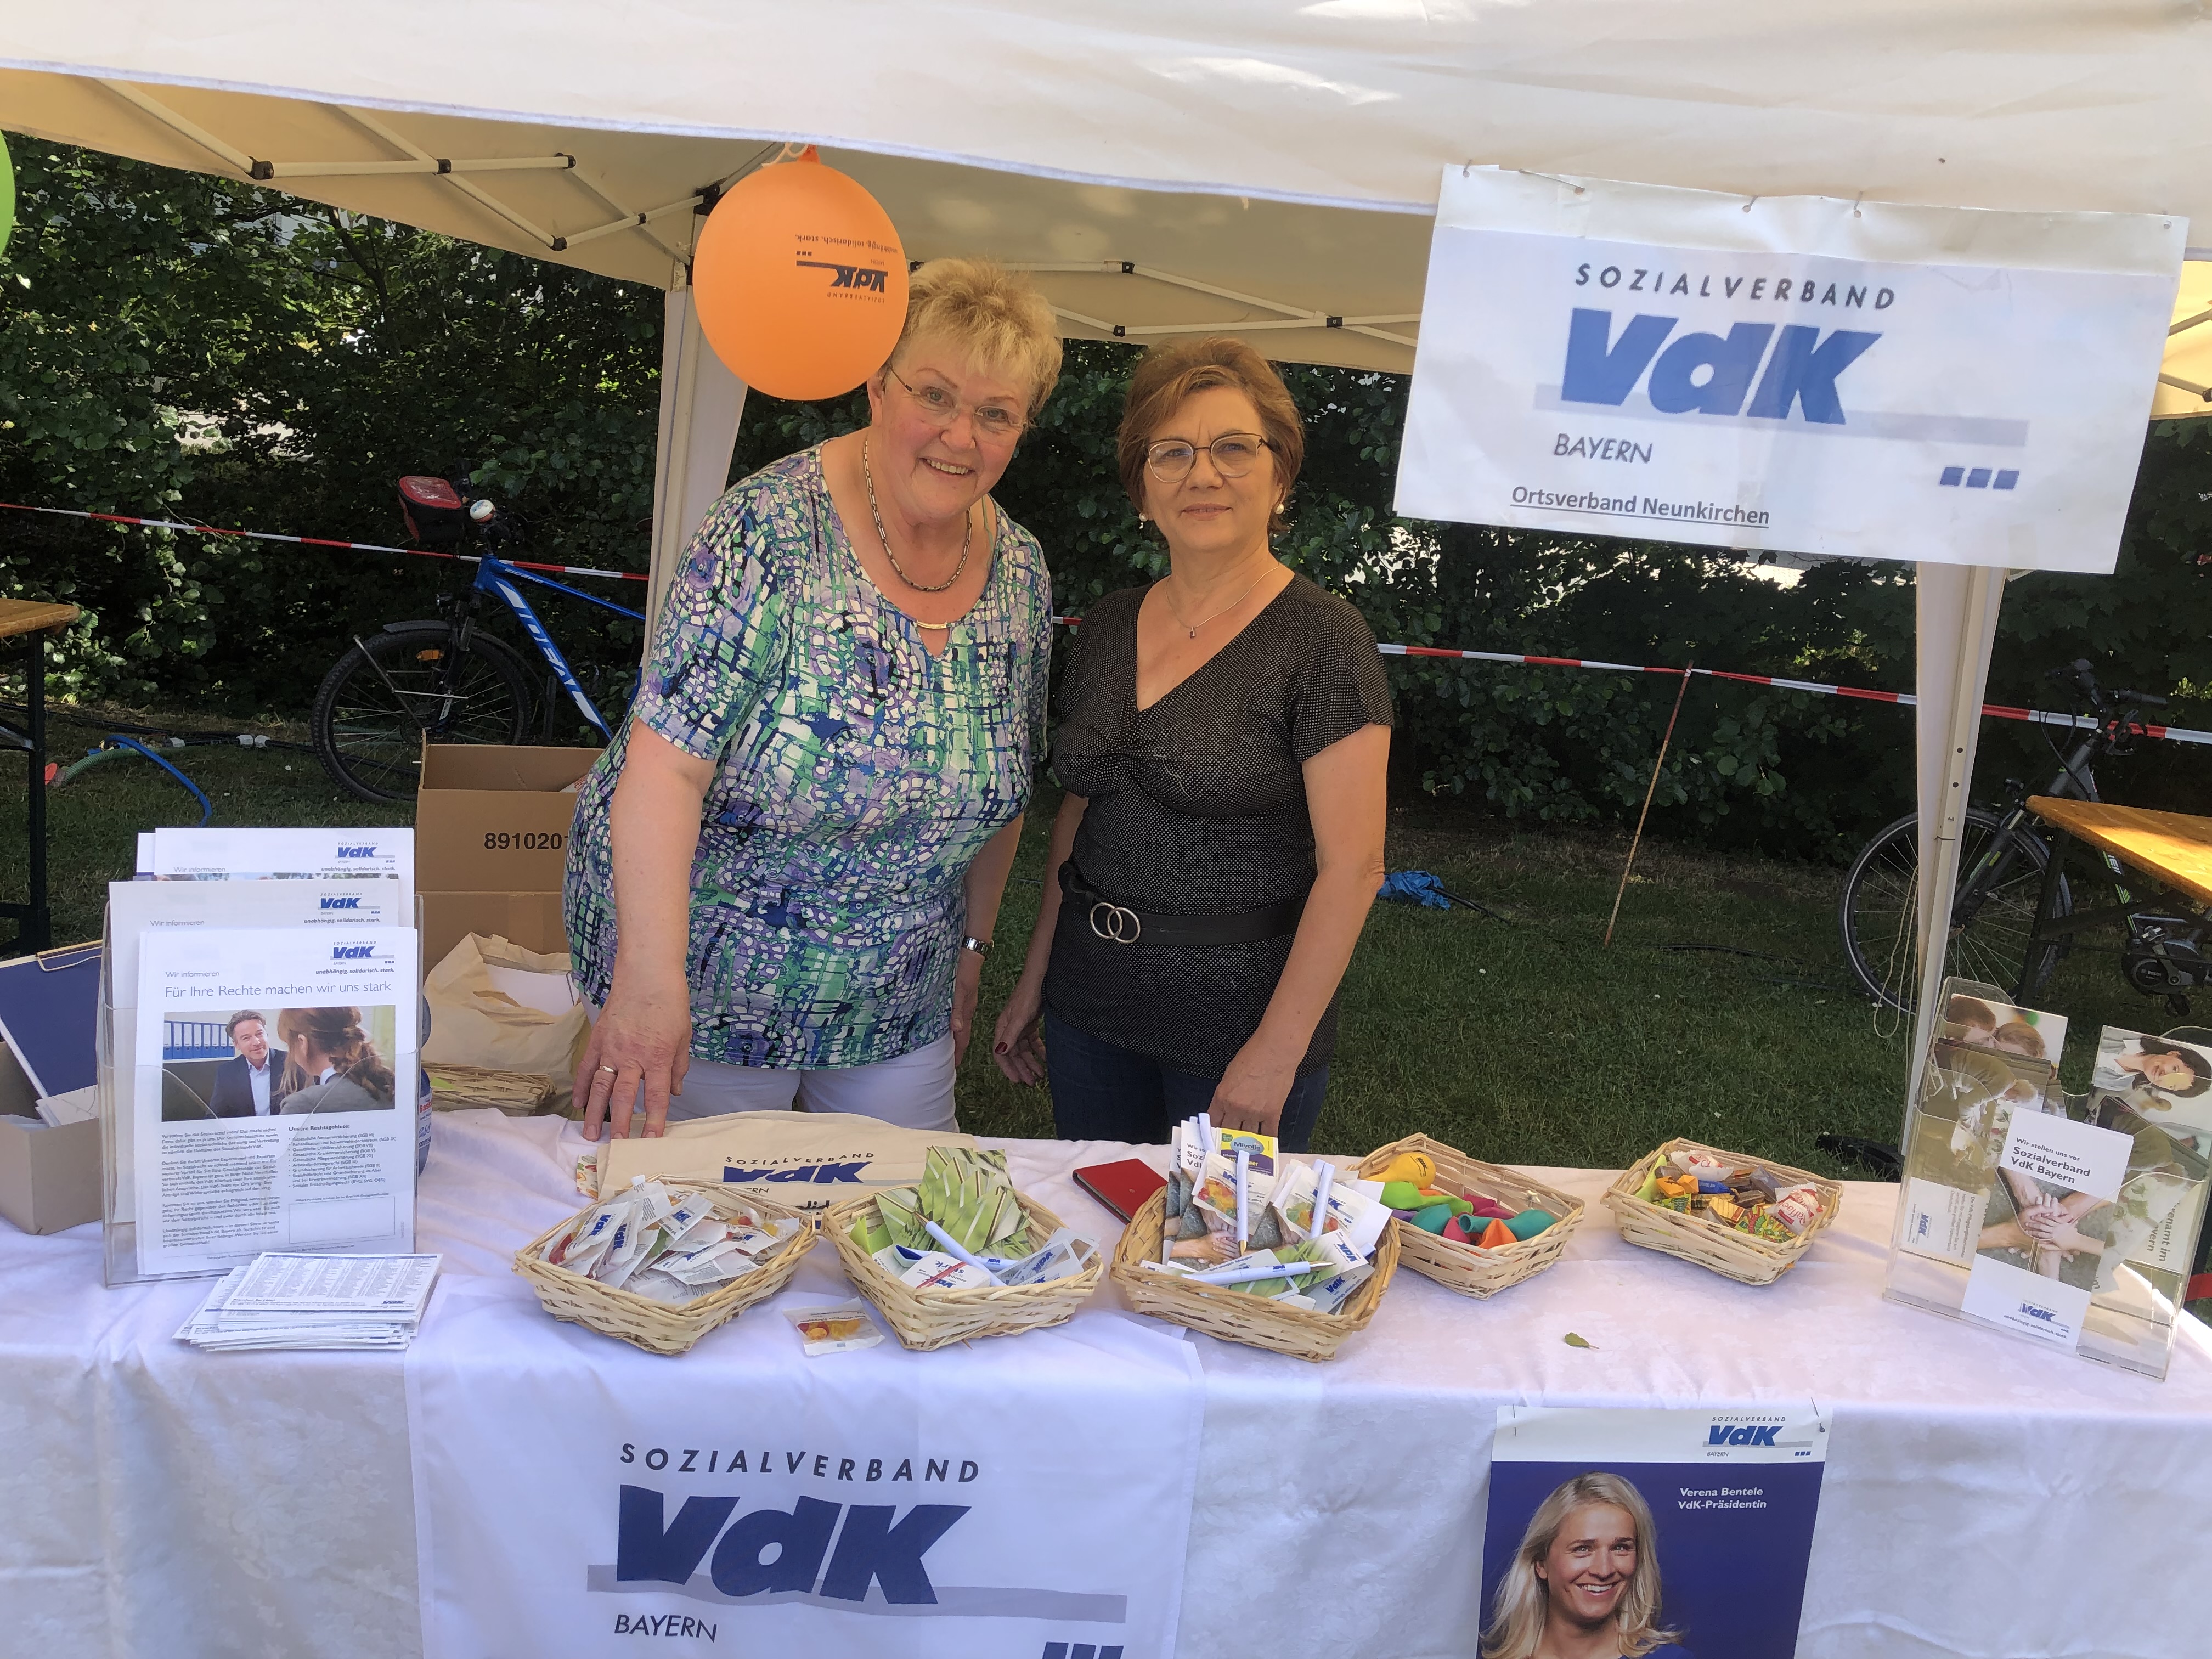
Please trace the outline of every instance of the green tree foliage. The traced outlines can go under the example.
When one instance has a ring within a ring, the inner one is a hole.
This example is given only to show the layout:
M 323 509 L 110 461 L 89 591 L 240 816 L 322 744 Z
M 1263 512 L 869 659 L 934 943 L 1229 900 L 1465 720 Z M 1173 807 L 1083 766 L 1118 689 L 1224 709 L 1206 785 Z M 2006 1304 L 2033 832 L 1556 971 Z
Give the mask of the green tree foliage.
M 0 264 L 0 491 L 9 499 L 380 542 L 402 540 L 393 484 L 404 472 L 465 473 L 524 519 L 538 557 L 640 570 L 648 544 L 661 306 L 659 293 L 318 207 L 258 189 L 31 142 L 18 142 L 20 229 Z M 1912 684 L 1913 593 L 1909 567 L 1827 563 L 1784 588 L 1716 550 L 1401 520 L 1390 510 L 1406 384 L 1393 376 L 1298 367 L 1287 378 L 1309 422 L 1309 455 L 1279 547 L 1297 568 L 1358 602 L 1386 641 L 1717 670 L 1905 690 Z M 350 633 L 431 611 L 453 566 L 8 515 L 0 542 L 4 591 L 82 604 L 88 617 L 58 653 L 65 682 L 79 692 L 299 714 Z M 1395 783 L 1542 823 L 1620 820 L 1639 807 L 1680 683 L 1669 677 L 1396 658 Z M 1701 678 L 1690 685 L 1655 799 L 1660 832 L 1830 859 L 1911 804 L 1911 715 L 1899 708 Z M 2152 431 L 2116 577 L 2026 577 L 2009 591 L 1990 684 L 1995 702 L 2053 706 L 2046 667 L 2087 656 L 2110 682 L 2191 694 L 2171 720 L 2212 726 L 2212 440 L 2200 422 Z M 1121 491 L 1113 450 L 1129 349 L 1082 343 L 999 494 L 1046 546 L 1063 611 L 1163 572 L 1165 550 Z M 818 405 L 749 401 L 734 476 L 865 420 L 858 394 Z M 2107 777 L 2107 793 L 2146 804 L 2212 811 L 2205 750 L 2152 744 Z M 562 640 L 615 697 L 640 648 L 636 630 L 557 598 L 544 607 Z M 2055 769 L 2039 729 L 1988 722 L 1978 794 Z

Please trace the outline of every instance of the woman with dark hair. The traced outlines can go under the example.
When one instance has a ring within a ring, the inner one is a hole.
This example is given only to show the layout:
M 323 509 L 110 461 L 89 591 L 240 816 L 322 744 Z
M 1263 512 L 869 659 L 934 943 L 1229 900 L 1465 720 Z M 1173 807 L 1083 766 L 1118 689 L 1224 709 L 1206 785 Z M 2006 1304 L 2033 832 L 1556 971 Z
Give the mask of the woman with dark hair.
M 2122 1046 L 2115 1052 L 2100 1054 L 2098 1070 L 2103 1074 L 2094 1079 L 2095 1085 L 2124 1090 L 2139 1083 L 2169 1097 L 2191 1097 L 2203 1094 L 2212 1085 L 2212 1070 L 2209 1070 L 2205 1054 L 2191 1046 L 2145 1036 Z M 2151 1097 L 2146 1101 L 2154 1109 L 2170 1110 L 2170 1107 Z
M 282 1108 L 283 1115 L 387 1109 L 394 1105 L 394 1076 L 361 1025 L 361 1010 L 351 1007 L 285 1008 L 277 1018 L 277 1033 L 285 1050 L 285 1092 Z
M 1214 337 L 1149 352 L 1133 374 L 1117 447 L 1122 482 L 1144 520 L 1158 525 L 1168 547 L 1169 575 L 1093 603 L 1071 650 L 1052 764 L 1066 792 L 1053 832 L 1042 903 L 1020 981 L 996 1024 L 995 1058 L 1014 1081 L 1050 1080 L 1056 1128 L 1063 1138 L 1160 1143 L 1173 1121 L 1206 1109 L 1216 1125 L 1276 1134 L 1285 1151 L 1304 1151 L 1322 1103 L 1334 1040 L 1339 985 L 1382 878 L 1390 695 L 1372 632 L 1354 607 L 1291 570 L 1270 546 L 1304 453 L 1299 414 L 1273 367 L 1242 341 Z
M 1522 1539 L 1496 1589 L 1480 1650 L 1482 1659 L 1640 1659 L 1679 1641 L 1680 1633 L 1659 1627 L 1662 1588 L 1654 1547 L 1654 1524 L 1648 1504 L 1633 1484 L 1611 1473 L 1592 1472 L 1576 1476 L 1553 1491 L 1530 1517 Z

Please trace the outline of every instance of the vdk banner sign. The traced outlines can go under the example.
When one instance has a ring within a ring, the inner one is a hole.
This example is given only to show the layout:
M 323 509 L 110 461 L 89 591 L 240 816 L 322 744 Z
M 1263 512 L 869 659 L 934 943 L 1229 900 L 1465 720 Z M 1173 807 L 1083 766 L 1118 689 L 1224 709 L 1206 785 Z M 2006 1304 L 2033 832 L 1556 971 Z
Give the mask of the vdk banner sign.
M 472 1296 L 449 1280 L 438 1340 L 427 1336 L 408 1357 L 425 1659 L 673 1653 L 763 1659 L 813 1654 L 856 1659 L 1157 1659 L 1173 1651 L 1199 1448 L 1203 1385 L 1189 1345 L 1114 1315 L 963 1350 L 913 1355 L 893 1345 L 808 1361 L 783 1320 L 760 1308 L 676 1362 L 559 1327 L 513 1297 Z
M 1407 516 L 1763 550 L 2100 573 L 2112 569 L 2154 392 L 2188 230 L 2181 217 L 1952 210 L 1813 198 L 1760 198 L 1480 168 L 1448 168 L 1440 198 L 1395 505 Z

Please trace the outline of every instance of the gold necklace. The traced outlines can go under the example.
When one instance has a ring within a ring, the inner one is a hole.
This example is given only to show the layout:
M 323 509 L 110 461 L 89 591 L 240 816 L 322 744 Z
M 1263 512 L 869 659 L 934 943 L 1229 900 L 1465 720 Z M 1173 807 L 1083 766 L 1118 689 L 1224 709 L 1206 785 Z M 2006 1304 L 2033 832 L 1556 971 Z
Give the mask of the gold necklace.
M 963 517 L 963 538 L 959 558 L 953 572 L 940 584 L 926 585 L 915 581 L 900 565 L 887 538 L 873 486 L 866 440 L 864 434 L 862 447 L 864 480 L 875 528 L 887 559 L 901 581 L 916 592 L 933 594 L 946 592 L 959 580 L 969 556 L 973 524 L 973 507 Z M 922 624 L 917 625 L 935 629 L 949 628 L 950 624 Z

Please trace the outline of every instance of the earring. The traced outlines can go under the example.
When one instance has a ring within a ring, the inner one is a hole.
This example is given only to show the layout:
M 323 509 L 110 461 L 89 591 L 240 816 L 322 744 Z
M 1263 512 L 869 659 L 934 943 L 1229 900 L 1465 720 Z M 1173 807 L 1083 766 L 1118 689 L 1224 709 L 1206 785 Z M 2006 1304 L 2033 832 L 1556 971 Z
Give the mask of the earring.
M 1277 515 L 1284 515 L 1286 512 L 1286 503 L 1279 501 L 1273 510 Z
M 1139 514 L 1138 516 L 1138 521 L 1140 526 L 1147 524 L 1149 520 L 1146 514 Z

